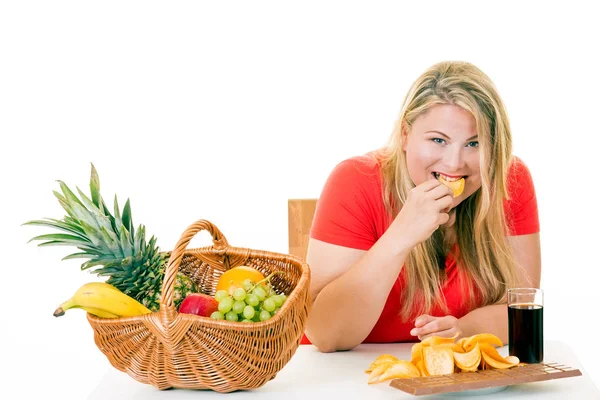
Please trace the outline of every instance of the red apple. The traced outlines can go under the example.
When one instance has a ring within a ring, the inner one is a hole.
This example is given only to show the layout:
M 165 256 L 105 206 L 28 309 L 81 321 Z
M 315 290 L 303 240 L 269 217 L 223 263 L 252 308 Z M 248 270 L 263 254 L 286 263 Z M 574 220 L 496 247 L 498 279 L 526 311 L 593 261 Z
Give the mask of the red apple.
M 218 303 L 216 299 L 208 295 L 200 293 L 192 293 L 187 295 L 180 305 L 179 312 L 186 314 L 192 314 L 206 317 L 210 317 L 213 312 L 218 310 Z

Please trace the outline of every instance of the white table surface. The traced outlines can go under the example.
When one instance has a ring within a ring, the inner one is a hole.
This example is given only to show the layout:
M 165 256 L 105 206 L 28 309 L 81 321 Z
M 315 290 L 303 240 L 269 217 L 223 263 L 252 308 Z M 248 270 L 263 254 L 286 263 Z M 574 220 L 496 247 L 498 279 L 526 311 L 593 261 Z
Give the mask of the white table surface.
M 409 360 L 412 343 L 376 344 L 363 344 L 351 351 L 331 353 L 320 353 L 313 345 L 301 345 L 293 356 L 276 377 L 258 389 L 223 394 L 208 390 L 196 390 L 170 389 L 161 391 L 150 385 L 139 383 L 125 373 L 114 368 L 110 369 L 90 396 L 88 400 L 125 399 L 142 399 L 146 400 L 161 399 L 177 400 L 182 399 L 279 399 L 309 399 L 328 396 L 343 399 L 407 399 L 411 398 L 432 399 L 480 398 L 491 399 L 600 399 L 600 390 L 589 377 L 569 346 L 559 341 L 545 341 L 544 363 L 555 362 L 580 370 L 583 375 L 579 376 L 509 386 L 500 392 L 475 396 L 462 393 L 415 396 L 389 386 L 389 381 L 377 384 L 367 384 L 367 375 L 364 371 L 377 356 L 386 353 L 395 355 L 401 359 Z M 505 346 L 497 350 L 505 357 L 509 349 Z

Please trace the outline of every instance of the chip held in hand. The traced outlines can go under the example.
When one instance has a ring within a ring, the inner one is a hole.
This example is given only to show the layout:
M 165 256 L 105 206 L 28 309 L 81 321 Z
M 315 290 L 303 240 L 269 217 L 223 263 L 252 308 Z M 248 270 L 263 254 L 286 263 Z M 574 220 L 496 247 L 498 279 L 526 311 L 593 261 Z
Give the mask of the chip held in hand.
M 461 195 L 464 190 L 465 184 L 465 180 L 464 178 L 460 178 L 456 180 L 449 180 L 449 178 L 439 174 L 437 176 L 438 181 L 452 189 L 453 193 L 453 197 L 455 198 Z

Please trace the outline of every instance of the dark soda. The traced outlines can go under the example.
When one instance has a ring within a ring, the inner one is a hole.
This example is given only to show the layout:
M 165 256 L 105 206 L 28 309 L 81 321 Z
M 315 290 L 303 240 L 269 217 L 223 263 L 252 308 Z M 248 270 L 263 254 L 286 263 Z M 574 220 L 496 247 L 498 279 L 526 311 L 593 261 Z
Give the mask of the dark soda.
M 511 304 L 508 308 L 509 348 L 509 355 L 518 357 L 521 363 L 539 363 L 543 361 L 543 306 L 527 303 L 521 304 Z

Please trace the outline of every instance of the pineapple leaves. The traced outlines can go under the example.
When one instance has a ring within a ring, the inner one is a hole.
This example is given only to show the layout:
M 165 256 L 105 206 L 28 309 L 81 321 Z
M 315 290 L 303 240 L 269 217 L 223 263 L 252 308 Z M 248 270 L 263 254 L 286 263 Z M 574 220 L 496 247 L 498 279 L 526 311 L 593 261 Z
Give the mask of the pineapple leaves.
M 84 270 L 92 268 L 98 266 L 104 266 L 100 270 L 94 271 L 90 271 L 96 273 L 100 276 L 107 275 L 112 275 L 108 271 L 114 266 L 121 266 L 123 263 L 121 259 L 117 259 L 113 257 L 109 256 L 102 257 L 97 257 L 86 262 L 82 264 L 81 269 Z
M 66 185 L 62 181 L 58 181 L 64 194 L 64 197 L 67 203 L 67 211 L 70 216 L 75 219 L 79 222 L 84 222 L 95 229 L 100 229 L 100 226 L 95 218 L 93 213 L 84 206 L 84 205 Z
M 84 204 L 87 209 L 94 217 L 100 228 L 107 228 L 112 230 L 112 225 L 109 216 L 105 215 L 105 213 L 99 208 L 87 197 L 78 187 L 78 191 Z
M 97 207 L 78 189 L 80 195 L 83 202 L 88 209 L 94 216 L 96 221 L 99 226 L 102 239 L 106 242 L 113 253 L 118 256 L 123 256 L 123 248 L 120 247 L 119 239 L 114 232 L 113 228 L 113 224 L 110 218 L 107 216 Z
M 76 246 L 81 244 L 81 242 L 86 243 L 90 242 L 85 238 L 80 237 L 82 236 L 77 236 L 65 234 L 45 234 L 34 237 L 28 241 L 28 243 L 32 241 L 39 240 L 48 240 L 62 242 L 65 244 L 70 245 Z
M 132 218 L 131 211 L 130 202 L 128 198 L 124 207 L 122 216 L 122 220 L 123 224 L 127 230 L 128 230 L 131 235 L 134 235 L 134 231 Z
M 68 203 L 64 196 L 62 196 L 59 192 L 55 191 L 53 191 L 53 193 L 58 200 L 62 208 L 69 213 L 69 208 L 70 208 Z
M 66 256 L 61 259 L 63 261 L 73 259 L 88 259 L 93 258 L 93 254 L 88 253 L 84 252 L 79 252 L 81 253 L 75 253 Z
M 90 191 L 92 198 L 93 203 L 100 209 L 100 203 L 101 199 L 100 194 L 100 184 L 99 177 L 97 171 L 92 162 L 91 166 L 90 187 Z
M 124 254 L 124 256 L 133 256 L 132 248 L 131 243 L 130 233 L 126 230 L 124 226 L 121 226 L 120 236 L 121 244 L 121 245 L 124 249 L 128 249 L 127 254 Z
M 119 209 L 117 197 L 115 194 L 114 203 L 114 211 L 115 215 L 114 220 L 115 225 L 114 230 L 118 233 L 122 233 L 124 229 L 126 231 L 127 231 L 126 227 L 123 224 L 123 223 Z
M 134 248 L 134 254 L 144 253 L 145 251 L 145 228 L 141 225 L 136 233 L 135 238 L 133 242 Z
M 38 220 L 28 221 L 22 225 L 32 225 L 45 226 L 58 229 L 68 233 L 71 233 L 85 239 L 85 234 L 83 230 L 79 226 L 68 221 L 61 221 L 54 219 L 47 218 L 44 220 Z

